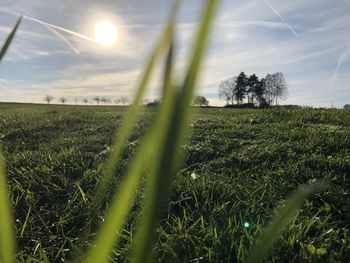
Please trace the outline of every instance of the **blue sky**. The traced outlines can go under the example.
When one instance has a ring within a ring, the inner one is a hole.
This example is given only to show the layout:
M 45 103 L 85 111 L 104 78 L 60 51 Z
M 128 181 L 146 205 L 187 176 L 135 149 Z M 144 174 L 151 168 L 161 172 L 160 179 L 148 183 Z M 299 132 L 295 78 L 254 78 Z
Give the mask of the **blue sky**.
M 58 1 L 36 0 L 0 0 L 0 41 L 3 42 L 19 15 L 23 13 L 52 24 L 72 30 L 88 36 L 93 36 L 94 25 L 101 20 L 107 20 L 117 25 L 119 32 L 119 40 L 115 46 L 107 48 L 75 36 L 61 32 L 80 54 L 75 53 L 67 44 L 41 24 L 24 19 L 11 50 L 0 66 L 0 101 L 43 102 L 43 95 L 50 94 L 57 98 L 65 95 L 72 103 L 76 97 L 104 96 L 113 99 L 124 96 L 132 97 L 140 73 L 150 52 L 166 21 L 172 1 L 165 0 L 127 0 L 111 1 L 64 0 Z M 281 1 L 273 0 L 223 0 L 216 17 L 210 43 L 197 92 L 207 97 L 213 105 L 224 104 L 218 98 L 218 87 L 221 81 L 244 71 L 248 74 L 256 73 L 260 77 L 278 71 L 283 72 L 289 85 L 289 97 L 282 103 L 329 107 L 333 104 L 339 108 L 350 101 L 350 1 L 308 0 Z M 183 0 L 177 26 L 177 67 L 179 77 L 186 67 L 187 59 L 198 22 L 203 0 Z M 157 97 L 161 71 L 160 67 L 150 85 L 149 98 Z

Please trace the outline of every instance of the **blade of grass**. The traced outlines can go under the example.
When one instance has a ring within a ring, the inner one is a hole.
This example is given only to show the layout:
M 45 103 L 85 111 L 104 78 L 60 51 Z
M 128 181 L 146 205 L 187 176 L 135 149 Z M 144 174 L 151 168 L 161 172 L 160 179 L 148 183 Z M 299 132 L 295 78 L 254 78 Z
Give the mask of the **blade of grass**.
M 139 185 L 142 172 L 149 161 L 148 159 L 153 155 L 154 145 L 157 140 L 155 131 L 161 126 L 159 120 L 151 129 L 149 133 L 147 133 L 138 150 L 133 161 L 124 178 L 120 186 L 118 191 L 113 200 L 110 208 L 106 214 L 105 218 L 105 222 L 100 228 L 95 242 L 96 246 L 91 249 L 87 257 L 86 262 L 104 262 L 108 261 L 108 257 L 114 246 L 118 244 L 120 237 L 119 233 L 120 233 L 135 200 L 137 187 Z
M 121 124 L 121 128 L 117 133 L 112 147 L 110 148 L 112 149 L 106 165 L 104 174 L 99 183 L 97 189 L 95 198 L 94 199 L 97 208 L 99 206 L 100 202 L 104 195 L 115 170 L 119 162 L 121 152 L 124 148 L 125 143 L 137 119 L 140 107 L 141 102 L 146 90 L 147 85 L 150 79 L 154 66 L 161 56 L 163 52 L 169 45 L 173 31 L 173 26 L 180 1 L 176 0 L 174 5 L 168 24 L 157 45 L 154 51 L 149 60 L 142 77 L 136 95 L 123 120 Z
M 0 216 L 0 261 L 8 263 L 15 262 L 15 244 L 14 233 L 12 224 L 11 219 L 11 212 L 8 187 L 6 182 L 5 169 L 5 165 L 3 157 L 1 150 L 0 151 Z
M 13 228 L 11 220 L 11 212 L 8 188 L 5 173 L 5 165 L 1 148 L 0 150 L 0 261 L 8 263 L 15 262 L 15 241 Z M 15 26 L 7 38 L 0 52 L 0 62 L 3 59 L 9 47 L 13 40 L 17 30 L 20 24 L 22 17 L 20 17 L 17 22 Z
M 158 139 L 150 146 L 154 149 L 152 161 L 151 174 L 153 174 L 155 170 L 157 161 L 159 160 L 159 154 L 166 136 L 168 128 L 168 123 L 170 116 L 172 112 L 172 109 L 176 100 L 176 95 L 174 87 L 171 86 L 172 80 L 172 76 L 171 78 L 172 70 L 173 50 L 173 46 L 171 45 L 168 56 L 167 60 L 167 64 L 165 72 L 164 85 L 164 95 L 163 99 L 157 120 L 156 119 L 157 124 L 152 132 L 153 137 Z M 143 258 L 144 262 L 147 262 L 146 258 Z
M 22 18 L 23 17 L 20 17 L 9 35 L 6 40 L 0 52 L 0 60 L 1 62 L 6 53 L 11 43 L 12 42 L 18 28 L 21 22 Z
M 119 190 L 113 199 L 111 206 L 108 210 L 105 217 L 105 222 L 101 226 L 98 231 L 96 239 L 94 243 L 95 245 L 88 253 L 86 260 L 86 262 L 104 262 L 108 261 L 109 256 L 113 248 L 119 241 L 120 237 L 120 233 L 135 200 L 137 187 L 139 184 L 142 173 L 150 162 L 146 157 L 151 156 L 154 148 L 153 146 L 158 139 L 153 135 L 157 134 L 153 131 L 159 129 L 159 122 L 156 121 L 155 125 L 151 127 L 150 131 L 146 135 L 140 146 L 132 163 L 121 183 L 119 187 Z M 167 28 L 167 35 L 172 36 L 174 28 L 175 19 L 179 4 L 177 0 Z
M 179 162 L 180 149 L 184 136 L 189 113 L 189 108 L 197 77 L 197 73 L 202 60 L 208 36 L 211 21 L 218 1 L 214 0 L 208 0 L 203 16 L 202 22 L 200 27 L 192 59 L 190 65 L 184 84 L 178 95 L 169 99 L 169 104 L 173 99 L 173 103 L 169 106 L 169 110 L 163 114 L 164 120 L 162 128 L 157 131 L 158 142 L 156 146 L 156 156 L 154 159 L 154 168 L 149 179 L 146 191 L 146 197 L 143 208 L 143 213 L 137 229 L 134 245 L 131 257 L 133 262 L 150 262 L 152 259 L 152 245 L 155 239 L 156 235 L 155 231 L 165 203 L 169 194 L 169 190 L 172 178 L 176 175 Z M 166 106 L 166 99 L 164 103 Z
M 311 194 L 323 188 L 323 185 L 305 185 L 300 187 L 298 191 L 288 198 L 284 205 L 277 209 L 276 213 L 274 217 L 268 227 L 264 230 L 262 235 L 255 247 L 251 251 L 248 255 L 246 262 L 250 263 L 257 262 L 263 262 L 265 257 L 266 257 L 273 247 L 274 244 L 279 238 L 283 229 L 290 221 L 296 214 L 298 210 L 302 205 L 307 197 Z
M 22 237 L 26 228 L 31 211 L 32 207 L 33 206 L 30 206 L 27 213 L 26 217 L 21 230 L 20 237 Z
M 76 185 L 79 191 L 84 202 L 85 203 L 87 203 L 86 196 L 86 195 L 78 182 L 77 181 Z

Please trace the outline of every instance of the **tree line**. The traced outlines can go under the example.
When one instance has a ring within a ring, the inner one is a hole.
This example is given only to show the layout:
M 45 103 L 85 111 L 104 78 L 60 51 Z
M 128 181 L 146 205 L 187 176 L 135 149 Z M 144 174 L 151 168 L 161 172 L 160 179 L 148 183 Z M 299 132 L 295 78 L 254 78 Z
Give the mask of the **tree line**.
M 284 76 L 282 72 L 278 72 L 271 74 L 267 74 L 265 78 L 258 79 L 260 78 L 254 74 L 249 76 L 242 72 L 237 76 L 232 77 L 221 82 L 219 86 L 219 98 L 226 100 L 227 105 L 234 105 L 235 103 L 238 105 L 244 104 L 243 103 L 246 98 L 246 102 L 253 105 L 257 103 L 260 106 L 264 106 L 277 105 L 279 99 L 283 99 L 287 96 L 288 92 L 287 84 Z
M 82 98 L 81 100 L 79 98 L 75 98 L 74 100 L 75 104 L 78 104 L 80 101 L 84 103 L 85 105 L 92 104 L 93 104 L 94 101 L 97 105 L 104 104 L 102 105 L 111 104 L 112 102 L 112 100 L 108 98 L 95 96 L 91 99 L 86 98 Z M 122 98 L 115 99 L 114 102 L 115 104 L 120 105 L 126 105 L 130 102 L 129 98 L 125 97 L 120 97 Z M 56 99 L 55 98 L 55 97 L 50 95 L 46 95 L 43 99 L 47 104 L 49 104 Z M 62 104 L 64 104 L 69 101 L 68 100 L 66 97 L 61 97 L 57 100 Z
M 76 98 L 74 99 L 75 105 L 82 101 L 85 105 L 92 104 L 94 102 L 98 105 L 102 104 L 104 105 L 113 103 L 112 102 L 112 100 L 108 98 L 96 96 L 89 100 L 88 98 Z M 201 107 L 209 105 L 209 101 L 203 96 L 198 95 L 194 97 L 192 105 L 197 106 L 201 106 Z M 141 104 L 148 106 L 155 106 L 159 104 L 161 99 L 157 99 L 151 100 L 147 98 L 144 98 Z M 118 105 L 126 105 L 130 102 L 129 98 L 125 97 L 121 97 L 121 98 L 116 99 L 115 98 L 114 103 Z M 55 97 L 50 95 L 46 95 L 43 99 L 47 104 L 49 104 L 56 99 L 55 98 Z M 69 100 L 65 97 L 61 97 L 57 100 L 62 104 L 65 104 Z
M 279 99 L 284 99 L 288 93 L 287 83 L 282 72 L 278 72 L 271 74 L 267 74 L 266 77 L 260 79 L 255 73 L 249 76 L 242 72 L 237 76 L 231 77 L 221 82 L 219 86 L 219 98 L 226 100 L 227 105 L 235 105 L 233 104 L 242 105 L 245 101 L 249 106 L 253 106 L 257 104 L 261 107 L 274 105 L 278 104 Z M 83 98 L 82 101 L 86 106 L 90 102 L 91 105 L 94 101 L 97 105 L 103 104 L 104 105 L 112 103 L 112 100 L 108 98 L 96 96 L 89 100 L 88 98 Z M 209 101 L 203 96 L 195 96 L 193 102 L 193 106 L 209 106 Z M 117 105 L 127 105 L 130 100 L 126 97 L 122 97 L 114 100 Z M 142 104 L 151 106 L 159 104 L 160 100 L 155 100 L 151 102 L 147 99 L 144 99 Z M 46 95 L 43 100 L 50 104 L 55 98 L 50 95 Z M 62 104 L 64 104 L 69 100 L 65 97 L 61 97 L 57 100 Z M 78 104 L 79 99 L 75 98 L 75 104 Z

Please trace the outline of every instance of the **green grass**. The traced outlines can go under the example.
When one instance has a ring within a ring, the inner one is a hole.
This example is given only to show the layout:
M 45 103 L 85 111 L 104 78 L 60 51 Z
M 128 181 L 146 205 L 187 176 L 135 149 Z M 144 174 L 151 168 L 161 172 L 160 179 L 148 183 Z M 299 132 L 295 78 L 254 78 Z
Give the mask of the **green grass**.
M 154 258 L 153 249 L 155 240 L 158 236 L 156 230 L 165 206 L 171 184 L 181 165 L 181 146 L 185 140 L 185 131 L 187 127 L 191 102 L 194 92 L 198 74 L 206 47 L 211 24 L 218 1 L 214 0 L 208 0 L 204 7 L 201 21 L 193 47 L 193 56 L 189 56 L 188 67 L 183 83 L 179 81 L 173 82 L 173 73 L 174 29 L 176 16 L 180 1 L 175 1 L 169 17 L 169 21 L 147 64 L 143 73 L 133 102 L 128 108 L 112 144 L 109 148 L 107 163 L 103 168 L 103 175 L 95 183 L 94 197 L 92 197 L 90 218 L 95 218 L 101 210 L 101 206 L 109 187 L 114 185 L 112 180 L 115 173 L 120 166 L 122 152 L 125 148 L 126 141 L 130 136 L 139 115 L 141 101 L 146 90 L 154 67 L 165 51 L 168 50 L 165 69 L 162 102 L 156 114 L 154 123 L 145 136 L 130 165 L 122 179 L 111 202 L 107 202 L 107 208 L 96 231 L 96 237 L 92 238 L 88 237 L 97 227 L 89 222 L 81 226 L 82 232 L 79 237 L 81 241 L 75 251 L 75 261 L 96 262 L 109 262 L 112 258 L 113 247 L 118 247 L 122 235 L 122 231 L 137 197 L 137 189 L 143 179 L 145 180 L 145 201 L 140 210 L 140 218 L 131 250 L 130 262 L 152 262 Z M 5 175 L 4 166 L 2 163 L 0 173 L 2 194 L 0 198 L 0 206 L 2 226 L 0 230 L 0 256 L 3 261 L 12 262 L 15 256 L 14 249 L 13 234 L 9 231 L 12 226 Z M 1 51 L 0 61 L 8 49 L 20 23 L 20 18 L 6 41 Z M 74 182 L 84 202 L 87 203 L 87 197 L 79 182 Z M 29 219 L 30 210 L 27 214 L 21 233 L 22 235 Z M 44 252 L 42 260 L 49 261 Z M 85 246 L 89 240 L 93 240 L 91 245 Z M 35 251 L 42 244 L 38 244 Z
M 282 232 L 267 261 L 280 262 L 346 262 L 350 255 L 350 235 L 349 231 L 350 205 L 349 189 L 350 155 L 350 112 L 340 110 L 291 110 L 281 109 L 259 110 L 199 109 L 194 112 L 191 121 L 192 131 L 188 142 L 183 145 L 185 164 L 172 182 L 166 210 L 157 229 L 156 244 L 153 248 L 156 260 L 184 262 L 194 261 L 213 262 L 242 261 L 251 249 L 273 217 L 275 208 L 280 207 L 291 192 L 296 191 L 301 184 L 312 184 L 317 180 L 328 180 L 330 185 L 327 189 L 312 196 Z M 3 147 L 14 215 L 18 251 L 17 260 L 39 262 L 47 258 L 51 261 L 70 260 L 86 243 L 81 238 L 86 232 L 86 225 L 90 226 L 89 240 L 93 240 L 97 226 L 103 221 L 104 213 L 136 152 L 141 140 L 155 118 L 153 109 L 143 108 L 141 115 L 122 152 L 120 163 L 102 201 L 102 206 L 97 212 L 92 209 L 96 183 L 103 177 L 104 165 L 126 109 L 122 107 L 98 107 L 16 104 L 0 104 L 0 136 Z M 135 203 L 131 208 L 131 214 L 121 233 L 120 245 L 115 248 L 111 257 L 115 261 L 122 261 L 129 257 L 140 215 L 139 210 L 144 201 L 145 180 L 138 189 Z M 195 173 L 198 179 L 192 179 L 191 173 Z M 244 229 L 245 221 L 251 226 Z
M 20 151 L 22 157 L 19 168 L 14 174 L 14 187 L 8 191 L 6 174 L 11 175 L 11 162 L 7 159 L 7 165 L 0 159 L 0 260 L 11 263 L 16 259 L 23 261 L 66 261 L 73 258 L 75 262 L 107 262 L 112 260 L 137 262 L 170 261 L 244 261 L 253 262 L 291 260 L 290 255 L 286 255 L 286 248 L 278 252 L 285 231 L 300 218 L 300 209 L 308 196 L 318 190 L 323 190 L 316 197 L 333 189 L 336 176 L 310 177 L 307 182 L 289 180 L 281 169 L 285 155 L 278 153 L 277 164 L 271 166 L 272 178 L 279 177 L 286 182 L 281 189 L 300 188 L 285 201 L 269 198 L 270 206 L 264 209 L 267 217 L 261 216 L 255 209 L 264 204 L 264 199 L 274 181 L 263 184 L 256 178 L 257 185 L 249 191 L 248 185 L 244 185 L 244 194 L 253 191 L 252 197 L 262 184 L 262 197 L 251 204 L 250 213 L 240 214 L 241 206 L 222 218 L 228 219 L 228 228 L 222 231 L 223 222 L 216 226 L 220 219 L 212 217 L 207 225 L 204 215 L 223 210 L 235 201 L 239 204 L 248 196 L 239 197 L 239 190 L 235 189 L 231 200 L 224 203 L 188 221 L 190 214 L 203 204 L 217 203 L 223 200 L 214 195 L 214 187 L 201 200 L 197 197 L 206 192 L 195 189 L 208 174 L 199 175 L 206 163 L 221 158 L 210 158 L 200 163 L 192 162 L 188 165 L 186 157 L 192 153 L 185 147 L 192 143 L 189 137 L 190 106 L 207 43 L 211 25 L 218 1 L 208 0 L 204 8 L 183 82 L 174 79 L 174 27 L 179 1 L 175 1 L 169 21 L 142 74 L 133 103 L 118 119 L 119 127 L 112 127 L 111 142 L 105 144 L 105 150 L 91 155 L 90 159 L 78 154 L 80 144 L 76 145 L 71 141 L 57 143 L 59 158 L 55 160 L 54 154 L 50 152 L 56 137 L 69 138 L 71 133 L 76 134 L 79 129 L 88 130 L 79 125 L 95 120 L 90 116 L 101 113 L 94 119 L 101 123 L 103 116 L 115 117 L 114 111 L 122 108 L 110 108 L 106 113 L 91 107 L 45 107 L 34 105 L 14 105 L 4 104 L 4 126 L 14 120 L 15 134 L 10 135 L 10 143 L 16 142 L 23 147 L 26 143 L 17 138 L 23 128 L 25 140 L 35 135 L 27 144 L 40 158 L 48 162 L 46 166 L 33 159 L 25 148 L 14 145 L 13 152 Z M 140 102 L 145 92 L 154 67 L 166 50 L 167 54 L 165 62 L 162 104 L 154 112 L 140 113 Z M 325 260 L 325 255 L 339 256 L 328 248 L 315 242 L 302 243 L 298 236 L 286 241 L 294 248 L 296 243 L 312 257 L 291 259 L 299 261 Z M 22 206 L 22 217 L 16 212 L 16 222 L 21 225 L 17 230 L 20 239 L 29 231 L 28 239 L 36 244 L 33 250 L 26 253 L 29 244 L 22 246 L 16 256 L 9 193 L 13 193 L 13 201 L 16 209 Z M 189 184 L 189 195 L 176 201 L 169 201 L 178 193 L 176 185 L 178 176 L 183 176 L 190 171 L 190 177 L 179 187 L 181 195 Z M 187 257 L 192 248 L 181 249 L 187 240 L 196 245 L 195 239 L 208 229 L 208 233 L 195 248 L 205 249 L 191 255 L 197 258 Z M 20 18 L 1 49 L 0 61 L 4 56 L 14 37 L 21 20 Z M 235 179 L 246 168 L 240 161 L 237 167 L 229 162 L 229 169 Z M 86 135 L 77 134 L 88 150 L 99 144 Z M 173 241 L 171 236 L 176 232 L 176 227 L 183 231 L 187 223 L 191 224 L 183 239 Z M 39 126 L 41 120 L 48 121 L 47 114 L 59 114 L 58 122 L 65 121 L 57 126 L 55 121 L 46 123 L 44 129 Z M 300 112 L 275 109 L 277 119 L 283 119 L 286 111 L 294 118 Z M 32 116 L 27 116 L 28 112 L 36 117 L 41 114 L 45 116 L 20 126 L 19 115 L 27 121 Z M 247 239 L 241 236 L 238 248 L 234 245 L 234 234 L 242 228 Z M 326 112 L 307 117 L 319 124 Z M 34 231 L 48 235 L 47 243 L 41 238 L 35 238 Z M 27 186 L 22 185 L 23 180 L 16 177 L 24 174 L 29 178 Z M 37 219 L 45 229 L 35 229 L 32 224 Z M 194 201 L 195 207 L 186 208 L 183 203 L 190 200 Z M 203 156 L 219 144 L 212 141 Z M 47 145 L 41 152 L 39 141 L 44 138 Z M 222 117 L 221 122 L 228 121 L 223 111 L 215 113 Z M 330 215 L 331 207 L 329 203 L 325 203 L 324 211 Z M 308 234 L 315 220 L 306 225 L 305 234 Z M 27 174 L 26 162 L 35 164 Z M 345 228 L 346 237 L 341 239 L 347 248 L 348 236 Z M 167 226 L 171 228 L 169 233 L 160 230 Z M 222 240 L 226 233 L 231 233 L 231 238 Z M 37 186 L 33 191 L 28 191 L 34 182 Z M 180 212 L 174 211 L 171 205 L 177 205 Z M 264 125 L 271 128 L 272 118 Z M 63 168 L 63 174 L 51 175 Z M 292 121 L 284 119 L 282 124 L 287 125 Z M 332 132 L 338 129 L 333 126 L 327 126 Z M 5 145 L 6 153 L 10 154 L 12 150 Z M 280 175 L 272 174 L 276 169 L 280 169 Z M 256 124 L 257 120 L 250 118 L 250 124 Z M 220 134 L 216 134 L 216 139 L 226 138 Z M 254 185 L 254 176 L 247 181 Z M 185 172 L 180 170 L 186 160 Z M 205 186 L 215 184 L 204 180 Z M 246 137 L 240 135 L 240 145 Z M 240 182 L 224 184 L 238 186 Z M 200 231 L 192 236 L 190 230 Z M 109 119 L 109 126 L 117 121 Z M 65 208 L 55 213 L 56 207 Z M 290 140 L 293 136 L 288 135 L 284 140 Z M 169 218 L 163 216 L 167 209 Z M 197 164 L 201 169 L 192 170 Z M 238 214 L 240 220 L 231 217 Z M 318 212 L 313 218 L 320 219 Z M 5 133 L 0 138 L 9 138 Z M 325 234 L 330 233 L 335 229 L 331 228 Z M 127 149 L 130 144 L 137 147 Z M 254 152 L 262 153 L 255 147 Z M 333 148 L 338 143 L 332 141 Z M 47 193 L 47 198 L 39 201 Z M 198 144 L 205 142 L 203 137 Z M 95 163 L 97 155 L 100 162 Z M 285 145 L 279 145 L 280 151 Z M 47 129 L 49 136 L 44 136 Z M 60 147 L 69 145 L 68 149 Z M 266 217 L 270 224 L 265 223 Z M 206 116 L 211 116 L 208 110 Z M 313 172 L 321 170 L 314 168 Z M 102 127 L 103 132 L 107 125 Z

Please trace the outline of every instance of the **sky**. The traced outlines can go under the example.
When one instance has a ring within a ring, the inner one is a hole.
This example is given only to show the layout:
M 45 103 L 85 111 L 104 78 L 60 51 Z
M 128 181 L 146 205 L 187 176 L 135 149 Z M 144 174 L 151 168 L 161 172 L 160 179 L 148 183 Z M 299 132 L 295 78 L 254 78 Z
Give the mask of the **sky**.
M 57 98 L 65 96 L 72 104 L 75 98 L 90 98 L 97 96 L 115 99 L 126 96 L 132 98 L 142 70 L 167 20 L 172 1 L 168 0 L 62 0 L 58 1 L 36 0 L 0 0 L 0 44 L 4 41 L 21 14 L 64 28 L 92 38 L 95 24 L 100 21 L 109 21 L 117 26 L 119 33 L 118 42 L 113 47 L 106 47 L 69 33 L 51 29 L 35 21 L 24 18 L 11 48 L 7 55 L 0 65 L 0 101 L 44 103 L 43 98 L 47 93 Z M 218 100 L 218 87 L 221 81 L 238 74 L 242 71 L 263 77 L 268 73 L 283 72 L 288 84 L 289 95 L 281 104 L 294 104 L 321 107 L 341 107 L 350 102 L 350 0 L 297 0 L 289 1 L 267 0 L 222 0 L 214 22 L 209 44 L 198 85 L 197 94 L 207 97 L 212 105 L 221 105 L 226 102 Z M 183 0 L 177 20 L 176 49 L 176 60 L 177 80 L 181 82 L 181 77 L 186 69 L 204 0 Z M 151 99 L 158 97 L 162 70 L 158 67 L 150 85 L 147 97 Z

